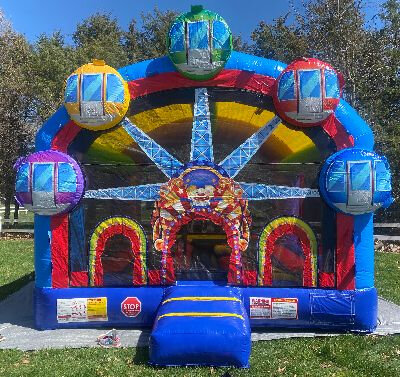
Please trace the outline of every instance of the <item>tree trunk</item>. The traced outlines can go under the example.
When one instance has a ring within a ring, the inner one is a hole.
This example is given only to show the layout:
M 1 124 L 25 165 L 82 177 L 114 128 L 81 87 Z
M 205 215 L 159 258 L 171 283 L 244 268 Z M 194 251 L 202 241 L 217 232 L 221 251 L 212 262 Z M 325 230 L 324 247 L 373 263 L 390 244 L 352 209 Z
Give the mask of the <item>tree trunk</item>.
M 9 223 L 10 221 L 10 217 L 11 197 L 12 199 L 11 195 L 7 194 L 6 193 L 5 200 L 5 204 L 4 219 L 4 223 Z
M 15 199 L 14 202 L 14 220 L 13 225 L 16 226 L 14 225 L 18 224 L 19 214 L 19 204 Z

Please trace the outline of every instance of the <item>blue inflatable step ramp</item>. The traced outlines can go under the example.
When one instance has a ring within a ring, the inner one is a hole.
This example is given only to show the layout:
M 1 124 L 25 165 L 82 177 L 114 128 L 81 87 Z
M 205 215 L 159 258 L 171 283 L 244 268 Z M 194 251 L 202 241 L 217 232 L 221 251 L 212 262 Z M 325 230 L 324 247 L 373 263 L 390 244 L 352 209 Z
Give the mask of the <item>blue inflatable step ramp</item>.
M 196 365 L 201 366 L 222 366 L 249 367 L 249 359 L 251 351 L 251 331 L 248 317 L 242 301 L 240 289 L 231 287 L 195 286 L 174 286 L 166 289 L 164 298 L 159 308 L 150 338 L 150 364 L 164 366 Z

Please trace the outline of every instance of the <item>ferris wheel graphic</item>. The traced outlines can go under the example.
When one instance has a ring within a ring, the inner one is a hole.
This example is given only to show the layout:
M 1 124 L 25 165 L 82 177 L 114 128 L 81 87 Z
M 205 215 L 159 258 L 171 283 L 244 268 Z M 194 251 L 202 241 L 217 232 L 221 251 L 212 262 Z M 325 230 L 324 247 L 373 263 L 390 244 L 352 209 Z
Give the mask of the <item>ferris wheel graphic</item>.
M 242 266 L 241 253 L 248 248 L 250 233 L 251 217 L 248 207 L 248 201 L 259 200 L 305 198 L 316 198 L 320 196 L 318 189 L 272 185 L 250 182 L 237 182 L 233 179 L 246 165 L 282 121 L 280 117 L 275 116 L 256 132 L 235 149 L 219 163 L 215 164 L 211 127 L 211 123 L 207 88 L 195 88 L 194 114 L 192 129 L 190 158 L 187 164 L 179 161 L 126 117 L 122 120 L 121 125 L 149 158 L 165 175 L 170 180 L 161 183 L 91 190 L 85 191 L 85 199 L 140 201 L 155 201 L 155 207 L 152 218 L 153 230 L 153 245 L 161 254 L 161 282 L 172 283 L 175 279 L 171 259 L 171 251 L 180 227 L 194 220 L 210 220 L 224 229 L 228 244 L 232 249 L 228 279 L 230 283 L 241 284 L 242 274 Z
M 182 175 L 189 169 L 201 168 L 206 166 L 215 169 L 224 177 L 233 179 L 246 165 L 282 121 L 279 117 L 275 116 L 221 161 L 216 165 L 214 158 L 209 103 L 207 88 L 195 88 L 195 94 L 194 113 L 192 129 L 190 160 L 186 163 L 181 162 L 134 124 L 126 117 L 122 120 L 121 125 L 149 158 L 169 179 Z M 251 201 L 258 200 L 304 198 L 315 198 L 320 196 L 318 189 L 283 186 L 246 182 L 237 182 L 243 191 L 243 199 Z M 150 184 L 92 190 L 87 190 L 84 197 L 87 199 L 156 201 L 160 199 L 160 190 L 165 183 Z

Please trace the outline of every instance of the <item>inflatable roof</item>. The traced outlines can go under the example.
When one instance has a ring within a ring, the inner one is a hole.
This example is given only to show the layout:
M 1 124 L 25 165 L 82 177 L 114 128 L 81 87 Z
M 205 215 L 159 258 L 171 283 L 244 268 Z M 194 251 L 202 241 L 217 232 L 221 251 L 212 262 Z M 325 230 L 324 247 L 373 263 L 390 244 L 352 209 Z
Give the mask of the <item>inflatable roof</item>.
M 35 306 L 37 328 L 153 326 L 149 360 L 156 365 L 225 365 L 248 366 L 251 327 L 372 331 L 376 325 L 377 298 L 374 281 L 373 211 L 391 204 L 391 179 L 387 160 L 373 151 L 374 141 L 370 128 L 341 97 L 344 83 L 341 74 L 328 64 L 312 58 L 301 58 L 287 66 L 280 62 L 232 51 L 232 37 L 228 26 L 221 16 L 194 6 L 191 11 L 177 18 L 170 30 L 168 41 L 169 56 L 141 62 L 116 70 L 97 60 L 76 70 L 66 80 L 65 103 L 43 126 L 36 136 L 36 153 L 17 161 L 16 196 L 20 203 L 35 212 Z

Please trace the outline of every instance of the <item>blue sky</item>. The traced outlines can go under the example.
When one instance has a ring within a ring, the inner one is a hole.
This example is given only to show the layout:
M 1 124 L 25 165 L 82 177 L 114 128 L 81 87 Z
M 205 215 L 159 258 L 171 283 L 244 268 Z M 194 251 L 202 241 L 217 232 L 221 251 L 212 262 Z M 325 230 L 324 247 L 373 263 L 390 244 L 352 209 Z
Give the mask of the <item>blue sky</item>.
M 191 4 L 201 4 L 206 8 L 217 12 L 226 19 L 234 34 L 240 34 L 245 40 L 249 42 L 251 32 L 261 20 L 269 22 L 281 15 L 286 14 L 290 9 L 290 0 L 202 0 L 198 1 L 194 0 L 0 0 L 0 7 L 18 32 L 23 33 L 32 43 L 42 33 L 50 34 L 56 30 L 60 30 L 70 38 L 77 23 L 94 13 L 99 12 L 111 13 L 119 22 L 124 29 L 132 18 L 139 20 L 141 13 L 153 10 L 155 6 L 162 10 L 172 9 L 181 12 L 189 11 Z M 383 0 L 367 0 L 366 15 L 370 17 L 375 13 Z M 301 0 L 292 0 L 296 7 L 300 8 Z

